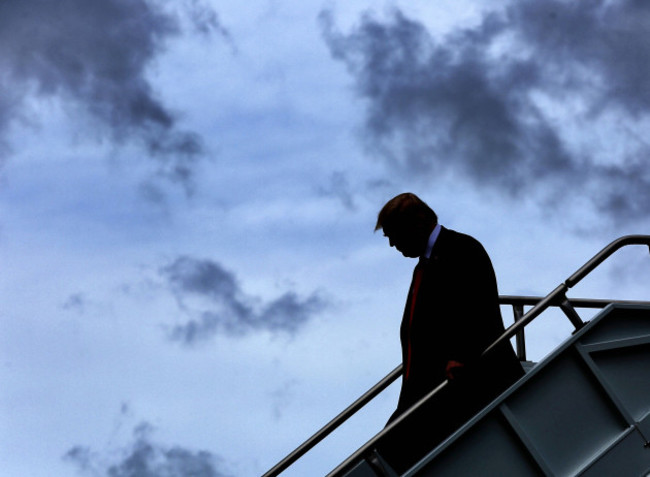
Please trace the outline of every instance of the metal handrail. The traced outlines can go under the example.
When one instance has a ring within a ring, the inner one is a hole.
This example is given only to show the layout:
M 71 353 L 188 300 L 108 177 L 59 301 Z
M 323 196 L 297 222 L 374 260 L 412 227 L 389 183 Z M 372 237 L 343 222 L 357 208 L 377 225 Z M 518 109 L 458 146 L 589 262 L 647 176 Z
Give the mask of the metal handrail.
M 498 346 L 517 334 L 517 345 L 524 347 L 523 328 L 550 306 L 558 306 L 565 312 L 576 328 L 582 326 L 582 322 L 575 312 L 574 307 L 585 308 L 602 308 L 613 302 L 631 304 L 650 304 L 649 302 L 593 299 L 566 299 L 566 291 L 574 286 L 617 250 L 628 245 L 646 245 L 650 248 L 650 235 L 628 235 L 611 242 L 563 283 L 545 297 L 503 295 L 499 297 L 499 304 L 512 305 L 515 312 L 515 322 L 490 346 L 480 356 L 484 356 Z M 402 374 L 402 363 L 383 379 L 266 473 L 261 477 L 275 477 L 285 470 L 392 383 Z M 347 469 L 350 465 L 372 449 L 377 442 L 448 384 L 445 380 L 372 438 L 330 473 L 327 477 L 332 477 Z M 533 308 L 523 315 L 524 305 L 533 305 Z
M 543 298 L 538 296 L 529 296 L 499 295 L 499 303 L 502 305 L 509 305 L 513 307 L 514 321 L 516 322 L 524 316 L 524 306 L 533 306 L 539 303 Z M 568 300 L 570 305 L 575 308 L 582 308 L 601 309 L 613 302 L 624 305 L 650 305 L 650 302 L 644 301 L 628 300 L 596 299 L 572 298 Z M 517 357 L 521 361 L 527 361 L 525 336 L 523 327 L 515 333 L 515 349 Z
M 566 313 L 567 305 L 571 303 L 566 297 L 566 291 L 574 286 L 612 254 L 621 248 L 628 245 L 644 245 L 648 246 L 650 252 L 650 235 L 628 235 L 620 238 L 612 242 L 604 248 L 577 271 L 538 303 L 521 318 L 512 325 L 489 347 L 483 352 L 482 356 L 490 352 L 496 347 L 508 340 L 550 306 L 561 306 Z
M 275 477 L 285 470 L 296 461 L 321 441 L 380 393 L 393 382 L 402 374 L 402 364 L 400 364 L 390 373 L 333 419 L 329 422 L 270 470 L 262 476 L 265 477 Z
M 577 298 L 570 298 L 569 300 L 572 305 L 577 308 L 601 309 L 612 303 L 627 305 L 637 305 L 642 304 L 644 305 L 650 303 L 649 301 L 629 300 L 607 299 Z M 499 301 L 500 305 L 520 306 L 533 306 L 539 303 L 544 297 L 539 296 L 499 295 Z

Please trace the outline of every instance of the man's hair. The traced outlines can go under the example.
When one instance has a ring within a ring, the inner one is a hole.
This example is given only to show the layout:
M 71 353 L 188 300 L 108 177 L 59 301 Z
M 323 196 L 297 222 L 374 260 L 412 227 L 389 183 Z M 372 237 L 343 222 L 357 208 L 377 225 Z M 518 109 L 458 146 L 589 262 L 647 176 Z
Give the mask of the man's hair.
M 381 210 L 378 215 L 375 231 L 382 229 L 399 227 L 404 224 L 416 224 L 421 223 L 435 226 L 437 223 L 437 215 L 428 205 L 413 193 L 402 193 L 387 202 Z

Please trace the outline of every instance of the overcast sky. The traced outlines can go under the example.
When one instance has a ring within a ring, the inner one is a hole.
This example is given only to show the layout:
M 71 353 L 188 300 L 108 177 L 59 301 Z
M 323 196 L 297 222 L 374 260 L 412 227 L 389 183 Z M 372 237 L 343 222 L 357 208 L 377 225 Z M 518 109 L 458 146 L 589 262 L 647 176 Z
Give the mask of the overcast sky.
M 417 193 L 435 209 L 443 225 L 476 236 L 491 254 L 502 294 L 546 295 L 611 240 L 630 233 L 650 233 L 650 179 L 648 129 L 650 122 L 650 4 L 643 1 L 395 1 L 253 0 L 249 2 L 124 0 L 0 0 L 0 418 L 0 466 L 7 476 L 53 477 L 256 476 L 266 471 L 399 363 L 399 323 L 414 263 L 389 248 L 382 234 L 373 232 L 377 212 L 388 199 L 404 190 Z M 396 404 L 398 388 L 394 385 L 369 408 L 285 475 L 324 475 L 383 427 Z M 650 265 L 646 249 L 632 247 L 619 253 L 572 291 L 570 296 L 649 300 Z M 568 321 L 552 313 L 537 320 L 528 335 L 529 356 L 538 361 L 571 332 Z M 512 323 L 511 310 L 503 308 L 505 323 Z

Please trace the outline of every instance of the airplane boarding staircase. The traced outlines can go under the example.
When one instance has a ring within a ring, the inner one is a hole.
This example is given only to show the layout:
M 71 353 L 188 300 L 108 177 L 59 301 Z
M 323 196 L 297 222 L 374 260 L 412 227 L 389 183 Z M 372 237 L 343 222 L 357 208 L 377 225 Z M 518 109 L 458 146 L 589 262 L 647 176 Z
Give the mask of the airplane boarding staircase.
M 527 374 L 401 475 L 406 476 L 621 476 L 650 477 L 650 302 L 568 299 L 565 293 L 617 250 L 628 245 L 650 245 L 650 236 L 630 235 L 615 240 L 544 298 L 501 296 L 501 303 L 513 306 L 516 321 L 484 353 L 515 336 L 518 356 L 527 369 Z M 524 327 L 550 307 L 559 307 L 575 327 L 573 334 L 538 364 L 526 362 Z M 370 440 L 332 471 L 327 477 L 394 477 L 398 475 L 376 450 L 378 443 L 395 429 L 397 424 L 446 385 L 446 380 L 398 419 Z M 400 376 L 401 365 L 263 476 L 276 477 Z M 575 308 L 603 308 L 585 324 Z M 523 314 L 524 306 L 534 305 L 527 313 Z

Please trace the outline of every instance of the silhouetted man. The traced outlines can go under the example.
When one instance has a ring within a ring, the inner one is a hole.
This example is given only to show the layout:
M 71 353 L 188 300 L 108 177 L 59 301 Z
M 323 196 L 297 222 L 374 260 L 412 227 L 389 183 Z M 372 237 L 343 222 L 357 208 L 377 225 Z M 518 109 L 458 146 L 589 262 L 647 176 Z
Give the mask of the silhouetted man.
M 397 408 L 388 423 L 394 420 L 446 379 L 450 383 L 413 417 L 408 419 L 379 446 L 381 454 L 399 471 L 405 470 L 523 375 L 523 370 L 510 344 L 506 343 L 481 360 L 480 354 L 504 332 L 498 300 L 496 277 L 489 257 L 481 244 L 472 237 L 447 229 L 439 224 L 435 212 L 414 194 L 403 193 L 390 200 L 379 213 L 375 231 L 382 229 L 390 244 L 407 257 L 421 258 L 415 269 L 401 324 L 401 337 L 403 364 L 402 384 Z

